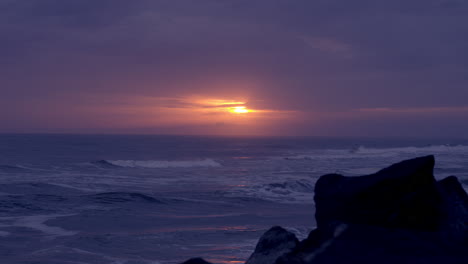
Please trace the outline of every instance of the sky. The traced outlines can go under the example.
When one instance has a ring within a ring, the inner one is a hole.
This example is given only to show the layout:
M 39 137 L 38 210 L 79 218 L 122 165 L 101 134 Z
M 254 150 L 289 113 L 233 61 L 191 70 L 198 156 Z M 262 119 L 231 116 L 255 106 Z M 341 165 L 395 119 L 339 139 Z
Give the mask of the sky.
M 468 138 L 468 0 L 182 0 L 0 0 L 0 133 L 96 133 L 294 136 L 411 137 L 449 137 Z

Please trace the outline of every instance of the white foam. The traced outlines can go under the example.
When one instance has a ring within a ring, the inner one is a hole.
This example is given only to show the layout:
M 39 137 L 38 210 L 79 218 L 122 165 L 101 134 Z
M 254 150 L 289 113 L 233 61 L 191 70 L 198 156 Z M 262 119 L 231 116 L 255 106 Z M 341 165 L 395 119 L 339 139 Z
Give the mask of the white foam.
M 338 159 L 358 157 L 370 157 L 368 156 L 375 157 L 377 156 L 382 157 L 397 157 L 399 154 L 388 149 L 381 149 L 382 151 L 377 155 L 374 153 L 370 153 L 358 152 L 361 147 L 357 149 L 335 149 L 317 150 L 313 150 L 309 152 L 282 157 L 282 159 L 289 160 L 305 160 L 318 161 L 334 159 Z
M 293 233 L 294 233 L 299 240 L 302 240 L 308 237 L 309 234 L 312 230 L 316 228 L 315 226 L 311 227 L 286 227 L 284 228 Z
M 86 192 L 96 192 L 103 191 L 102 189 L 94 188 L 95 189 L 90 188 L 80 187 L 73 186 L 69 184 L 59 183 L 55 183 L 54 181 L 53 185 L 62 187 L 76 190 Z
M 361 146 L 351 149 L 336 149 L 314 150 L 303 153 L 292 153 L 288 156 L 281 158 L 288 160 L 321 160 L 326 159 L 349 158 L 366 158 L 370 157 L 375 158 L 375 157 L 386 158 L 398 158 L 403 155 L 416 156 L 433 154 L 439 157 L 440 156 L 450 155 L 451 156 L 468 155 L 468 146 L 462 145 L 430 145 L 432 146 L 416 147 L 407 147 L 385 148 L 372 148 Z
M 55 236 L 71 236 L 79 233 L 75 231 L 69 231 L 59 227 L 49 226 L 43 223 L 49 220 L 60 217 L 70 216 L 72 215 L 35 215 L 33 216 L 28 216 L 19 218 L 16 222 L 13 223 L 13 226 L 25 227 L 37 230 L 42 232 L 48 235 Z
M 201 167 L 221 167 L 221 164 L 211 159 L 205 159 L 203 160 L 181 161 L 150 160 L 108 160 L 107 162 L 113 165 L 122 167 L 141 168 L 178 168 Z
M 457 153 L 460 154 L 464 153 L 468 153 L 468 146 L 460 145 L 454 145 L 456 146 L 448 145 L 430 145 L 432 146 L 418 147 L 412 147 L 390 148 L 367 148 L 362 146 L 356 149 L 353 153 L 360 154 L 383 154 L 391 152 L 394 153 L 406 153 L 410 154 L 414 153 L 423 154 L 432 154 L 449 153 L 453 154 Z
M 298 179 L 300 180 L 292 180 L 281 183 L 262 184 L 233 189 L 225 196 L 230 197 L 251 197 L 274 202 L 290 204 L 308 204 L 313 203 L 313 193 L 315 182 L 314 180 Z

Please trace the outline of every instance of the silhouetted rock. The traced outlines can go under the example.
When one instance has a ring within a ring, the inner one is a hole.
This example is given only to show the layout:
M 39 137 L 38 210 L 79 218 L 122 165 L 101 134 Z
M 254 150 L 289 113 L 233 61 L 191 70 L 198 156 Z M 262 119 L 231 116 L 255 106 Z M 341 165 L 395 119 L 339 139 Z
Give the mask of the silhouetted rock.
M 446 239 L 450 242 L 468 244 L 468 195 L 456 177 L 450 176 L 436 183 L 441 196 L 440 216 L 441 214 L 439 229 L 447 236 Z
M 435 230 L 439 223 L 438 209 L 440 200 L 433 175 L 434 159 L 433 155 L 400 162 L 374 174 L 358 177 L 346 177 L 336 174 L 323 175 L 316 183 L 315 190 L 316 219 L 318 228 L 324 228 L 328 225 L 332 225 L 336 222 L 354 223 L 366 225 L 373 225 L 391 228 L 405 228 L 427 230 Z
M 334 264 L 349 263 L 372 264 L 377 263 L 392 264 L 396 263 L 401 264 L 420 263 L 429 264 L 433 263 L 456 264 L 468 263 L 468 257 L 465 246 L 453 247 L 444 243 L 440 238 L 440 234 L 433 232 L 417 231 L 406 229 L 395 229 L 372 226 L 349 224 L 342 224 L 337 226 L 334 233 L 327 237 L 323 237 L 320 244 L 316 244 L 312 247 L 307 247 L 299 248 L 289 254 L 284 255 L 275 262 L 271 263 L 282 264 L 292 264 L 296 263 L 307 264 L 325 264 L 332 263 Z
M 212 263 L 208 262 L 201 258 L 194 258 L 190 259 L 180 264 L 210 264 Z
M 270 229 L 265 233 L 261 237 L 256 247 L 254 252 L 247 261 L 246 264 L 254 264 L 273 263 L 280 256 L 289 252 L 296 247 L 299 242 L 295 235 L 281 227 L 275 226 Z
M 437 183 L 433 177 L 434 157 L 428 156 L 400 162 L 374 174 L 358 177 L 346 177 L 336 174 L 324 175 L 318 181 L 315 188 L 316 216 L 318 228 L 310 233 L 308 238 L 300 243 L 293 251 L 278 258 L 276 264 L 287 264 L 365 263 L 440 263 L 449 264 L 468 263 L 467 243 L 468 235 L 468 196 L 455 177 L 449 177 Z

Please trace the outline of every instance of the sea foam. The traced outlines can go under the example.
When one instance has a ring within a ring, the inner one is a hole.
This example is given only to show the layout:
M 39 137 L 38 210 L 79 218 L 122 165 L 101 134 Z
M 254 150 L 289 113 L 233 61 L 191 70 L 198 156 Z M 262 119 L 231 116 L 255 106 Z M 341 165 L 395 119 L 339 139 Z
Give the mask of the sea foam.
M 221 167 L 221 164 L 211 159 L 206 159 L 202 160 L 177 161 L 153 160 L 105 160 L 108 164 L 120 167 L 133 168 L 179 168 L 202 167 Z
M 416 156 L 433 154 L 438 155 L 444 155 L 448 154 L 453 155 L 468 155 L 468 146 L 464 145 L 430 145 L 426 146 L 418 147 L 413 146 L 405 147 L 375 148 L 360 146 L 348 149 L 336 149 L 314 150 L 308 152 L 287 156 L 282 158 L 286 160 L 307 160 L 330 159 L 357 158 L 361 157 L 362 158 L 370 157 L 375 158 L 397 158 L 403 155 L 411 155 Z
M 315 181 L 316 179 L 310 178 L 312 179 L 304 179 L 290 180 L 283 182 L 270 183 L 266 184 L 261 184 L 239 188 L 235 188 L 226 194 L 227 197 L 248 197 L 261 199 L 267 201 L 290 204 L 313 203 L 313 193 Z

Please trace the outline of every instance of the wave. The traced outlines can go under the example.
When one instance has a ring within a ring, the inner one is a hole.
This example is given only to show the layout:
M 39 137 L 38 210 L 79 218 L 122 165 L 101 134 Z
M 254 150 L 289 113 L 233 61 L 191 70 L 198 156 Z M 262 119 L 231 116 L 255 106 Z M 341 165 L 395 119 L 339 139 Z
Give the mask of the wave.
M 115 165 L 110 162 L 106 160 L 100 160 L 96 161 L 90 162 L 90 164 L 97 166 L 95 167 L 111 168 L 120 167 L 116 165 Z M 89 163 L 84 163 L 83 165 L 89 165 Z
M 227 193 L 226 196 L 231 197 L 244 197 L 261 199 L 263 200 L 281 203 L 313 203 L 313 196 L 315 181 L 310 179 L 301 179 L 297 180 L 291 180 L 283 182 L 263 184 L 255 185 L 241 188 L 237 188 Z
M 299 180 L 289 181 L 288 181 L 280 183 L 273 183 L 262 185 L 260 186 L 262 186 L 267 190 L 275 191 L 279 193 L 286 192 L 311 192 L 314 190 L 314 186 L 312 182 L 304 179 Z
M 379 154 L 391 152 L 402 153 L 406 153 L 413 154 L 411 153 L 431 154 L 444 153 L 448 152 L 453 153 L 468 153 L 468 146 L 462 145 L 429 145 L 431 146 L 417 147 L 410 147 L 388 148 L 369 148 L 362 146 L 350 151 L 351 153 L 360 154 Z
M 5 226 L 20 227 L 24 227 L 39 231 L 45 234 L 53 237 L 68 236 L 72 236 L 78 233 L 77 231 L 66 230 L 60 227 L 47 225 L 46 222 L 50 220 L 59 218 L 64 217 L 72 216 L 75 214 L 58 215 L 60 214 L 53 214 L 51 215 L 40 215 L 22 216 L 13 218 L 14 222 L 11 224 Z
M 342 158 L 347 158 L 384 157 L 398 157 L 402 155 L 431 155 L 429 154 L 440 155 L 450 154 L 453 155 L 468 155 L 468 146 L 464 145 L 431 145 L 427 146 L 419 147 L 414 146 L 406 147 L 376 148 L 361 146 L 348 149 L 336 149 L 316 150 L 305 153 L 283 157 L 281 159 L 290 160 L 314 160 L 319 159 Z
M 24 199 L 24 198 L 20 196 L 16 196 L 8 195 L 9 196 L 4 196 L 0 201 L 0 213 L 6 213 L 9 215 L 13 215 L 19 213 L 27 213 L 39 211 L 43 211 L 44 209 L 36 204 L 32 203 L 34 201 L 28 201 Z
M 111 204 L 120 203 L 135 202 L 139 202 L 156 203 L 160 204 L 164 203 L 164 202 L 151 196 L 140 193 L 130 192 L 107 192 L 103 193 L 100 193 L 86 196 L 89 198 L 98 203 Z
M 11 195 L 25 195 L 38 194 L 49 195 L 47 194 L 54 195 L 61 195 L 66 194 L 64 195 L 79 194 L 83 192 L 80 190 L 59 184 L 55 184 L 36 182 L 23 182 L 19 183 L 8 183 L 0 184 L 0 192 L 2 192 Z
M 0 169 L 1 171 L 12 172 L 21 172 L 31 170 L 30 168 L 24 166 L 18 165 L 0 165 Z
M 73 195 L 83 194 L 76 190 L 59 186 L 53 184 L 39 183 L 25 183 L 20 183 L 0 184 L 0 193 L 1 197 L 0 202 L 0 212 L 12 215 L 19 214 L 28 214 L 32 212 L 37 213 L 52 212 L 61 207 L 72 199 Z
M 221 164 L 211 159 L 206 159 L 202 160 L 178 161 L 152 160 L 102 160 L 94 162 L 93 163 L 101 166 L 110 167 L 139 168 L 179 168 L 202 167 L 221 167 Z

